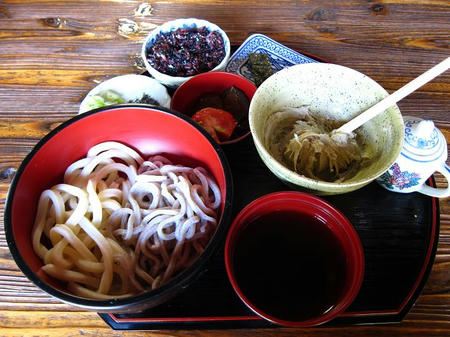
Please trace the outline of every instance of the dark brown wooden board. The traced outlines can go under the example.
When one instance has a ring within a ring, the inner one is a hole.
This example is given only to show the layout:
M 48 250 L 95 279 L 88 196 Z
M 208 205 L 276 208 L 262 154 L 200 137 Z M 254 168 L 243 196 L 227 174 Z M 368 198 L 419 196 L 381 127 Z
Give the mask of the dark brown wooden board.
M 359 294 L 345 313 L 326 325 L 399 322 L 403 319 L 418 297 L 429 274 L 436 250 L 439 232 L 439 209 L 437 200 L 417 193 L 407 194 L 399 194 L 387 191 L 374 182 L 359 190 L 341 195 L 321 197 L 342 211 L 353 224 L 361 239 L 365 256 L 365 275 Z M 113 329 L 241 328 L 271 327 L 272 325 L 258 317 L 245 306 L 234 292 L 227 278 L 222 249 L 217 252 L 200 277 L 181 294 L 164 304 L 140 313 L 122 314 L 99 314 Z M 235 191 L 233 209 L 234 216 L 250 202 L 267 193 L 291 189 L 270 172 L 259 157 L 254 146 L 251 135 L 241 142 L 224 147 L 232 172 Z M 274 276 L 281 271 L 273 270 Z
M 99 82 L 116 75 L 138 72 L 134 56 L 139 53 L 145 32 L 127 38 L 117 35 L 118 18 L 123 18 L 160 24 L 175 18 L 194 17 L 207 19 L 225 30 L 234 44 L 242 43 L 251 33 L 262 33 L 291 48 L 304 50 L 336 63 L 361 71 L 374 79 L 391 93 L 449 55 L 450 31 L 450 2 L 446 0 L 333 1 L 323 0 L 244 1 L 190 0 L 149 1 L 154 8 L 153 16 L 135 19 L 133 12 L 143 1 L 67 1 L 5 0 L 0 2 L 0 58 L 0 235 L 0 335 L 9 337 L 26 336 L 108 336 L 147 337 L 172 336 L 218 337 L 253 336 L 254 330 L 229 330 L 113 331 L 97 314 L 63 303 L 40 290 L 26 278 L 16 265 L 8 249 L 3 228 L 3 214 L 6 195 L 10 184 L 9 173 L 17 168 L 39 139 L 59 124 L 76 115 L 80 101 Z M 406 336 L 411 337 L 450 336 L 450 198 L 440 199 L 440 237 L 434 265 L 425 287 L 416 304 L 400 324 L 298 329 L 257 329 L 258 336 L 267 337 L 310 336 L 319 337 L 350 336 Z M 450 72 L 448 71 L 400 102 L 399 107 L 404 115 L 433 119 L 450 144 Z M 435 174 L 436 185 L 443 188 L 448 185 L 443 177 Z

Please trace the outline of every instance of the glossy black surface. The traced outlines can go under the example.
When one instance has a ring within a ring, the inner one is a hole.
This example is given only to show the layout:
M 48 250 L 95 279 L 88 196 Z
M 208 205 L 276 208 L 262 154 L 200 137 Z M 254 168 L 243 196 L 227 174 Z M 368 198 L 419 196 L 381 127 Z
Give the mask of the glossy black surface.
M 435 254 L 439 232 L 439 213 L 438 204 L 435 199 L 417 193 L 407 194 L 399 194 L 387 191 L 374 182 L 359 190 L 350 193 L 323 198 L 343 212 L 352 223 L 361 239 L 365 256 L 365 275 L 360 291 L 355 300 L 343 315 L 328 323 L 327 325 L 369 323 L 394 322 L 401 321 L 414 303 L 421 291 L 431 268 Z M 180 295 L 165 304 L 140 313 L 116 315 L 101 314 L 106 322 L 116 329 L 214 328 L 263 327 L 272 326 L 268 322 L 258 319 L 240 300 L 234 292 L 228 280 L 224 265 L 222 247 L 208 264 L 201 277 Z M 250 136 L 241 142 L 223 148 L 230 164 L 235 188 L 233 211 L 234 216 L 246 205 L 262 195 L 275 191 L 290 190 L 273 175 L 259 158 Z

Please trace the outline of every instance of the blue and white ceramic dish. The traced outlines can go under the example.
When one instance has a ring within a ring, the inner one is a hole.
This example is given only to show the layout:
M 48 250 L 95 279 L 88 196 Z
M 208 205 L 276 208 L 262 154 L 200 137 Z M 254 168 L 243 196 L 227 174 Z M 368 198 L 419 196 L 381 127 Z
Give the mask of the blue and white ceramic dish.
M 263 53 L 267 54 L 271 62 L 274 73 L 284 68 L 297 64 L 319 62 L 312 58 L 297 52 L 285 46 L 262 34 L 253 34 L 247 38 L 230 58 L 225 69 L 228 72 L 236 73 L 255 83 L 248 59 L 249 53 Z

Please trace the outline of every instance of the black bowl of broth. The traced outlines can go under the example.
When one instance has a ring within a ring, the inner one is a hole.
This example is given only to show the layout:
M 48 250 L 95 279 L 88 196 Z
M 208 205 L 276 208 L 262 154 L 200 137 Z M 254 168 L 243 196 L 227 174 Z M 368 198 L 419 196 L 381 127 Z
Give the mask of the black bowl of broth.
M 352 225 L 344 215 L 323 200 L 308 194 L 297 192 L 276 192 L 264 196 L 254 201 L 241 211 L 232 224 L 225 244 L 225 258 L 227 273 L 234 289 L 243 302 L 258 315 L 274 323 L 285 326 L 298 327 L 315 326 L 329 321 L 336 317 L 346 309 L 357 295 L 363 278 L 364 264 L 363 250 L 358 236 Z

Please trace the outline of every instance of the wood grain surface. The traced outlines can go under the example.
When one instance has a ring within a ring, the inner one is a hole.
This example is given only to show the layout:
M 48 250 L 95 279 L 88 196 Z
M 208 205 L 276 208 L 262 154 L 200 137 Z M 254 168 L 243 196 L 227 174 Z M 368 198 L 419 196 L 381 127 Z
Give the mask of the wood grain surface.
M 74 1 L 40 0 L 0 0 L 0 223 L 3 224 L 3 211 L 11 177 L 24 158 L 41 138 L 56 126 L 77 114 L 80 101 L 97 83 L 115 75 L 142 72 L 139 55 L 141 44 L 151 24 L 159 25 L 168 20 L 184 17 L 198 17 L 214 22 L 227 32 L 233 44 L 238 45 L 252 33 L 262 33 L 290 47 L 318 56 L 330 62 L 347 66 L 369 75 L 391 93 L 449 55 L 450 33 L 450 0 L 354 0 L 252 1 L 172 0 L 151 2 L 153 9 L 151 16 L 137 17 L 134 12 L 142 2 L 129 0 Z M 52 298 L 33 285 L 19 270 L 9 252 L 2 225 L 0 225 L 0 336 L 252 336 L 256 333 L 263 336 L 398 336 L 450 336 L 450 199 L 440 199 L 441 223 L 439 244 L 433 269 L 423 292 L 413 309 L 400 324 L 367 326 L 321 327 L 310 329 L 218 330 L 156 331 L 148 332 L 111 330 L 96 313 L 86 312 Z M 450 72 L 447 72 L 398 103 L 403 114 L 432 119 L 450 142 Z M 122 18 L 134 20 L 141 30 L 125 37 L 117 32 Z M 436 175 L 437 186 L 444 187 L 446 183 L 442 176 Z

